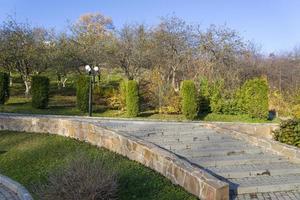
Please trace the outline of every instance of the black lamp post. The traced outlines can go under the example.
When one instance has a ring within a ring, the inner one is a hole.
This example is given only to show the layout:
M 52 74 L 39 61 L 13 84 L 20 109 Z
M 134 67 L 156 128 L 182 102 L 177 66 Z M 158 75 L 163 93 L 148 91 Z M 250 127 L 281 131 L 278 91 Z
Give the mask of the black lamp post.
M 86 65 L 85 68 L 88 73 L 90 78 L 89 83 L 89 115 L 91 118 L 92 114 L 92 92 L 93 92 L 92 90 L 93 78 L 95 75 L 99 70 L 100 69 L 96 66 L 95 65 L 92 69 L 89 65 Z

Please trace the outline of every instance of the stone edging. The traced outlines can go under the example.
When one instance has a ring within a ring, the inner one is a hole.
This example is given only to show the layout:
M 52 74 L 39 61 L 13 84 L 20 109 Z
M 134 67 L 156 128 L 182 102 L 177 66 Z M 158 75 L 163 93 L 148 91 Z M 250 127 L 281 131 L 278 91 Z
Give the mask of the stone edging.
M 87 120 L 87 118 L 77 118 L 53 116 L 49 116 L 19 115 L 11 115 L 5 114 L 0 116 L 0 130 L 7 130 L 33 132 L 56 134 L 77 139 L 88 142 L 94 145 L 105 148 L 118 153 L 138 162 L 158 172 L 169 179 L 175 184 L 180 185 L 188 191 L 201 199 L 210 200 L 229 200 L 229 185 L 213 176 L 204 170 L 196 166 L 191 165 L 189 162 L 176 156 L 175 154 L 161 148 L 156 145 L 127 134 L 106 129 L 97 125 L 95 120 Z
M 242 140 L 249 142 L 256 146 L 262 147 L 264 150 L 269 151 L 287 158 L 292 162 L 296 163 L 300 163 L 300 148 L 289 145 L 276 141 L 272 139 L 261 137 L 254 135 L 250 135 L 246 133 L 239 131 L 234 130 L 229 128 L 225 128 L 216 124 L 206 124 L 205 126 L 209 128 L 215 129 L 217 131 L 221 133 L 228 132 L 236 138 Z
M 0 184 L 2 184 L 17 195 L 18 196 L 20 200 L 33 200 L 32 196 L 30 194 L 25 187 L 24 187 L 19 183 L 13 180 L 6 176 L 2 175 L 0 175 Z

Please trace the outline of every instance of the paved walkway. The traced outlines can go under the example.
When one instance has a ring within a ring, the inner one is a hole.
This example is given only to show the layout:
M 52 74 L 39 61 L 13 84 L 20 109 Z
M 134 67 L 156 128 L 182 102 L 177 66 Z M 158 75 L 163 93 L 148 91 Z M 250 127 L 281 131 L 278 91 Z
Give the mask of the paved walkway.
M 4 185 L 0 184 L 0 200 L 20 200 L 18 196 L 6 187 Z
M 300 200 L 300 165 L 291 162 L 285 158 L 265 151 L 262 149 L 247 142 L 236 139 L 228 133 L 219 133 L 214 130 L 202 127 L 196 123 L 175 123 L 118 121 L 112 121 L 102 120 L 97 123 L 113 130 L 125 132 L 147 140 L 175 153 L 230 184 L 231 199 L 246 200 L 250 199 L 281 200 Z

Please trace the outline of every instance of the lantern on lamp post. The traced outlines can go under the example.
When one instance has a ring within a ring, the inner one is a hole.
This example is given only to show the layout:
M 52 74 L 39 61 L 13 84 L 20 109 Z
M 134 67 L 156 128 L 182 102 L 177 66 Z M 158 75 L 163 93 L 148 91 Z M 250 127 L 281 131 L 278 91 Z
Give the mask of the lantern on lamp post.
M 92 69 L 88 64 L 87 66 L 86 64 L 85 69 L 88 74 L 90 79 L 89 82 L 89 115 L 91 118 L 92 114 L 92 95 L 93 91 L 92 90 L 92 86 L 94 78 L 94 77 L 99 70 L 100 69 L 96 66 L 95 65 Z

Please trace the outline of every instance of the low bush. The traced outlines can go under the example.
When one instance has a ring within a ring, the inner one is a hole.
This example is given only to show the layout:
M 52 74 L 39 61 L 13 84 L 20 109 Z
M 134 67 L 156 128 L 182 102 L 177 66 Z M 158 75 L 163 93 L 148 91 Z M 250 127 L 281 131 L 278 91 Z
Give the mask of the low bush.
M 73 200 L 112 200 L 117 198 L 117 181 L 116 174 L 110 170 L 104 167 L 104 163 L 99 159 L 92 159 L 82 155 L 75 159 L 71 160 L 66 167 L 60 170 L 57 170 L 49 174 L 48 181 L 44 184 L 40 184 L 34 189 L 38 199 L 49 200 L 66 200 L 64 199 Z
M 89 77 L 82 75 L 83 76 L 79 76 L 77 80 L 76 93 L 76 100 L 77 108 L 82 111 L 85 112 L 87 112 L 89 108 Z
M 274 139 L 283 143 L 300 147 L 300 119 L 291 119 L 283 121 L 280 123 L 280 127 L 279 129 L 274 131 Z
M 166 105 L 161 106 L 159 110 L 159 113 L 166 114 L 180 114 L 181 112 L 181 98 L 179 94 L 174 91 L 174 89 L 170 88 L 170 90 L 165 94 L 165 98 L 164 103 L 165 101 Z
M 139 112 L 139 95 L 138 86 L 137 82 L 133 80 L 129 80 L 127 83 L 126 92 L 126 108 L 127 116 L 131 117 L 135 117 L 138 116 Z
M 197 99 L 196 88 L 194 82 L 191 80 L 186 80 L 182 82 L 180 92 L 181 92 L 182 104 L 182 112 L 186 118 L 191 120 L 195 118 L 197 115 L 198 110 Z
M 0 72 L 0 105 L 5 103 L 9 98 L 10 93 L 9 92 L 9 75 L 6 73 Z
M 32 103 L 32 107 L 42 109 L 47 107 L 48 106 L 49 98 L 49 78 L 42 76 L 33 76 L 32 78 L 31 87 Z

